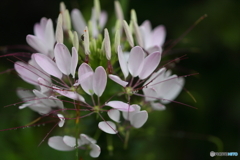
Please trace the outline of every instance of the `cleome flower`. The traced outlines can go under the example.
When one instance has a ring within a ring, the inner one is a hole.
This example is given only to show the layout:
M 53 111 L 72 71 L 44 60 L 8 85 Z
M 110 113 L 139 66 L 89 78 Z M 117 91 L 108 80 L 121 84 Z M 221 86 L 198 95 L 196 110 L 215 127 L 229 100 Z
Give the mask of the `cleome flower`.
M 53 136 L 48 139 L 48 145 L 52 148 L 61 151 L 69 151 L 81 149 L 88 150 L 91 157 L 96 158 L 100 156 L 101 151 L 100 147 L 96 144 L 96 140 L 86 135 L 80 133 L 96 133 L 95 137 L 99 137 L 100 130 L 108 134 L 117 134 L 119 138 L 124 138 L 124 146 L 128 143 L 130 132 L 143 127 L 146 123 L 150 114 L 147 107 L 151 107 L 155 110 L 161 110 L 165 109 L 165 105 L 173 101 L 182 90 L 184 83 L 184 79 L 175 75 L 171 75 L 171 72 L 165 68 L 159 67 L 162 56 L 163 45 L 166 35 L 165 27 L 161 25 L 152 30 L 150 21 L 146 20 L 139 26 L 137 20 L 136 12 L 131 9 L 131 19 L 129 25 L 124 18 L 121 6 L 118 0 L 114 2 L 117 16 L 115 25 L 110 28 L 104 28 L 107 21 L 107 13 L 101 10 L 99 0 L 94 0 L 94 5 L 91 11 L 91 17 L 87 22 L 83 17 L 82 12 L 78 9 L 74 9 L 69 12 L 63 2 L 60 5 L 60 13 L 57 19 L 57 25 L 54 35 L 53 23 L 51 19 L 43 18 L 34 27 L 34 35 L 27 35 L 27 43 L 37 51 L 31 55 L 29 62 L 18 61 L 13 65 L 18 75 L 26 82 L 35 86 L 30 90 L 18 89 L 17 93 L 23 102 L 18 109 L 29 108 L 37 112 L 43 117 L 53 117 L 59 120 L 53 128 L 58 125 L 60 129 L 64 128 L 64 136 Z M 68 136 L 70 133 L 75 133 L 76 137 Z M 111 147 L 107 146 L 110 153 Z M 127 53 L 124 51 L 131 51 Z M 93 114 L 97 116 L 90 116 Z

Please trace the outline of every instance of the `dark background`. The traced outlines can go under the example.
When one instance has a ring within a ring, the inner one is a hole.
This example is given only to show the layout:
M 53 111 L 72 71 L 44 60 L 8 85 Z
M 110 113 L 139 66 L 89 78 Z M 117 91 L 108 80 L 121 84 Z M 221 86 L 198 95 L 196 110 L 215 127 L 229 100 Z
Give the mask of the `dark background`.
M 182 34 L 202 15 L 206 14 L 209 16 L 201 22 L 172 49 L 168 58 L 173 58 L 187 54 L 188 59 L 180 62 L 174 71 L 180 75 L 184 75 L 194 73 L 199 73 L 199 75 L 186 77 L 186 89 L 191 92 L 198 102 L 196 104 L 185 91 L 176 99 L 179 101 L 196 107 L 199 109 L 193 109 L 177 104 L 172 103 L 167 106 L 167 110 L 162 112 L 155 112 L 149 119 L 144 129 L 139 131 L 139 135 L 132 139 L 128 150 L 123 150 L 119 147 L 115 148 L 113 157 L 109 156 L 104 146 L 101 146 L 103 151 L 98 159 L 147 159 L 151 160 L 160 159 L 214 159 L 209 156 L 210 151 L 236 152 L 240 153 L 240 117 L 240 82 L 239 74 L 240 68 L 240 52 L 239 48 L 240 44 L 240 0 L 179 0 L 157 1 L 129 0 L 129 4 L 124 6 L 124 10 L 129 10 L 124 14 L 128 21 L 131 7 L 136 10 L 139 24 L 141 24 L 144 20 L 149 19 L 154 27 L 160 24 L 165 24 L 167 31 L 167 42 L 171 42 L 176 39 Z M 61 2 L 56 0 L 49 2 L 42 0 L 2 0 L 0 3 L 0 37 L 1 55 L 12 52 L 14 49 L 10 50 L 6 50 L 5 46 L 20 45 L 26 44 L 25 38 L 27 34 L 33 34 L 33 25 L 43 17 L 51 18 L 55 21 L 59 12 L 59 3 Z M 5 131 L 0 131 L 0 159 L 23 160 L 33 159 L 37 160 L 46 159 L 57 159 L 61 160 L 74 158 L 74 152 L 62 152 L 56 151 L 47 146 L 45 141 L 40 147 L 36 147 L 53 125 L 47 125 L 38 127 Z M 18 101 L 15 91 L 18 86 L 29 87 L 26 83 L 22 82 L 14 72 L 8 72 L 0 75 L 0 100 L 1 104 L 0 113 L 0 130 L 3 129 L 25 125 L 32 121 L 37 116 L 31 110 L 19 110 L 17 106 L 3 107 Z M 65 1 L 66 5 L 69 10 L 78 6 L 88 19 L 91 11 L 92 1 L 87 0 L 77 1 Z M 107 10 L 110 16 L 110 21 L 106 26 L 110 26 L 111 20 L 114 16 L 113 1 L 108 0 L 101 2 L 102 9 Z M 6 60 L 6 58 L 1 58 L 0 72 L 13 68 L 13 63 Z M 221 159 L 239 159 L 235 157 L 221 157 Z M 125 0 L 120 2 L 125 5 Z M 51 134 L 56 135 L 57 131 Z M 122 143 L 118 141 L 115 143 Z

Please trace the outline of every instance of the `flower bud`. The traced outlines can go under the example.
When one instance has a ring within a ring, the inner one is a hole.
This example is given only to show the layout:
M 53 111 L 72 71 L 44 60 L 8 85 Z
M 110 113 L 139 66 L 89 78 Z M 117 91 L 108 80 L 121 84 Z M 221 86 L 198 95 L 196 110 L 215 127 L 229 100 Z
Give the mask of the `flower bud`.
M 134 43 L 131 30 L 130 29 L 130 28 L 125 20 L 123 22 L 123 26 L 125 33 L 127 37 L 127 39 L 131 47 L 134 47 Z
M 78 52 L 79 46 L 79 40 L 78 35 L 76 31 L 74 31 L 73 34 L 73 45 L 76 49 Z
M 134 31 L 138 45 L 142 47 L 144 47 L 143 39 L 141 34 L 140 29 L 138 25 L 135 20 L 132 20 Z
M 120 37 L 121 39 L 120 35 L 120 31 L 121 30 L 117 29 L 115 34 L 115 38 L 114 45 L 116 53 L 118 52 L 118 47 L 120 44 Z
M 109 34 L 107 29 L 105 27 L 104 32 L 104 40 L 105 38 L 104 42 L 105 50 L 107 59 L 110 60 L 111 58 L 111 46 Z
M 60 13 L 58 17 L 57 25 L 56 30 L 55 36 L 56 38 L 57 43 L 63 43 L 63 35 L 62 20 L 62 14 Z
M 89 33 L 88 28 L 86 25 L 84 32 L 84 42 L 83 40 L 84 46 L 85 54 L 88 55 L 90 54 L 89 43 L 90 43 L 89 40 Z

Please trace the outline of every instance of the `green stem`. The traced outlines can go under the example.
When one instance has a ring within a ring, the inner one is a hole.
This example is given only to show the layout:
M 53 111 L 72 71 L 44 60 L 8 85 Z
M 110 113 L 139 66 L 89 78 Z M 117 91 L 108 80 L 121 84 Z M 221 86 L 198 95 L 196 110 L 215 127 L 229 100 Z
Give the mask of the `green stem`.
M 127 149 L 128 145 L 129 138 L 130 134 L 129 129 L 126 133 L 125 141 L 124 142 L 124 149 Z
M 76 133 L 75 131 L 76 135 L 75 136 L 76 144 L 75 149 L 76 147 L 75 151 L 76 149 L 75 155 L 76 153 L 76 160 L 79 160 L 79 152 L 78 145 L 78 141 L 80 130 L 79 126 L 80 118 L 79 120 L 80 114 L 80 106 L 78 105 L 75 107 L 77 108 L 76 113 L 76 119 L 75 123 L 76 125 L 76 129 L 75 127 Z

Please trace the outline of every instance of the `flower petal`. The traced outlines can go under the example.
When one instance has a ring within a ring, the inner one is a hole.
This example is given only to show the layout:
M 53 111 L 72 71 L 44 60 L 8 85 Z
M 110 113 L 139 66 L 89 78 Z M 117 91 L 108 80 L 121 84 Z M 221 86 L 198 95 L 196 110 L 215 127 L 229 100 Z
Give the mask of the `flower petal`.
M 147 88 L 143 88 L 143 92 L 145 96 L 145 100 L 148 101 L 152 101 L 156 100 L 157 97 L 158 97 L 157 94 L 156 89 L 153 88 L 155 87 L 151 87 Z M 156 98 L 154 98 L 155 96 Z
M 105 69 L 101 66 L 100 66 L 96 68 L 93 78 L 93 89 L 95 94 L 99 97 L 101 96 L 105 89 L 107 82 L 107 75 Z
M 54 49 L 54 52 L 56 64 L 59 69 L 63 74 L 68 75 L 71 73 L 71 57 L 70 53 L 68 49 L 64 44 L 58 43 L 57 43 Z
M 38 75 L 34 72 L 33 67 L 30 66 L 22 62 L 15 62 L 14 65 L 15 70 L 16 70 L 21 78 L 25 81 L 31 84 L 35 85 L 39 85 L 38 83 L 38 79 L 39 75 Z
M 120 111 L 116 109 L 112 109 L 107 112 L 107 113 L 109 117 L 113 120 L 118 123 L 121 121 L 119 121 L 120 119 Z
M 39 52 L 45 54 L 49 53 L 48 52 L 48 49 L 45 45 L 45 44 L 43 40 L 33 35 L 27 35 L 26 40 L 28 44 Z
M 41 91 L 41 93 L 45 94 L 46 93 L 50 91 L 51 91 L 51 86 L 49 82 L 40 77 L 38 79 L 38 83 L 40 87 Z
M 65 123 L 65 119 L 63 115 L 61 114 L 57 114 L 58 118 L 60 119 L 59 124 L 58 122 L 59 127 L 63 127 L 64 123 Z
M 78 60 L 78 53 L 75 47 L 72 47 L 72 51 L 71 66 L 71 73 L 73 77 L 74 78 L 75 78 L 76 66 L 77 68 Z
M 110 101 L 104 105 L 109 106 L 113 108 L 117 109 L 124 112 L 131 112 L 135 110 L 133 107 L 128 104 L 121 101 Z
M 128 82 L 121 80 L 118 76 L 109 74 L 109 78 L 120 85 L 124 87 L 126 87 L 128 83 Z
M 93 84 L 92 86 L 93 80 L 93 74 L 92 76 L 88 76 L 87 80 L 85 79 L 86 77 L 83 76 L 84 74 L 94 73 L 92 69 L 88 64 L 84 63 L 82 63 L 79 68 L 78 70 L 78 74 L 79 80 L 78 80 L 81 85 L 82 88 L 87 94 L 92 95 L 93 95 L 94 91 L 93 93 Z M 84 78 L 84 81 L 82 81 L 82 75 Z
M 39 100 L 40 101 L 47 106 L 55 107 L 56 105 L 56 103 L 47 96 L 39 91 L 35 89 L 34 88 L 33 92 Z
M 166 107 L 160 103 L 151 102 L 151 105 L 154 110 L 161 110 L 161 111 L 166 109 Z
M 51 96 L 49 98 L 54 100 L 54 102 L 55 102 L 57 107 L 61 109 L 64 109 L 64 106 L 62 100 L 59 99 L 55 97 Z
M 90 152 L 90 156 L 94 158 L 96 158 L 100 155 L 101 151 L 101 148 L 97 145 L 93 143 L 90 145 L 90 146 L 92 150 Z
M 56 64 L 56 63 L 53 62 L 50 58 L 45 55 L 37 53 L 33 55 L 33 57 L 39 66 L 46 72 L 51 75 L 56 77 L 60 79 L 62 78 L 62 74 L 60 70 L 58 68 Z
M 181 91 L 183 87 L 184 83 L 184 79 L 180 77 L 179 79 L 176 75 L 173 75 L 168 78 L 169 80 L 164 81 L 163 83 L 162 81 L 162 85 L 157 92 L 157 93 L 162 96 L 159 96 L 165 100 L 162 100 L 162 103 L 167 104 L 169 103 L 177 97 L 177 96 Z
M 125 78 L 126 79 L 129 73 L 128 71 L 127 62 L 123 54 L 121 46 L 119 44 L 118 49 L 118 57 L 120 66 Z
M 144 57 L 145 53 L 143 51 L 141 47 L 138 46 L 134 47 L 133 47 L 130 52 L 128 63 L 128 67 L 129 71 L 133 77 L 139 76 L 138 75 L 142 69 L 143 68 L 140 68 L 143 61 L 144 61 Z
M 102 30 L 106 23 L 108 18 L 108 16 L 107 12 L 103 11 L 102 10 L 99 18 L 101 18 L 99 20 L 99 24 L 100 30 Z
M 80 134 L 80 138 L 82 145 L 92 143 L 96 143 L 96 140 L 92 138 L 85 134 Z
M 137 113 L 132 116 L 132 120 L 130 122 L 133 127 L 138 128 L 142 127 L 144 125 L 148 118 L 148 114 L 147 111 L 141 111 Z
M 131 105 L 135 110 L 132 112 L 124 112 L 122 113 L 125 120 L 131 121 L 132 120 L 132 116 L 140 111 L 140 107 L 141 106 L 137 105 L 133 104 L 135 105 Z
M 145 58 L 142 64 L 142 67 L 139 68 L 142 68 L 139 74 L 139 78 L 142 79 L 144 79 L 148 77 L 157 67 L 160 61 L 161 57 L 161 56 L 160 52 L 155 52 L 151 54 Z
M 55 137 L 50 137 L 48 140 L 48 145 L 53 148 L 57 150 L 64 151 L 69 151 L 74 150 L 74 148 L 67 145 L 65 143 L 63 140 L 63 137 L 59 136 L 53 136 Z
M 53 86 L 54 91 L 64 96 L 74 100 L 85 102 L 85 100 L 82 96 L 75 92 L 64 90 L 61 89 Z
M 35 111 L 42 115 L 47 114 L 51 111 L 51 107 L 47 106 L 44 104 L 38 101 L 36 101 L 29 106 L 28 107 L 34 111 Z
M 160 25 L 155 28 L 154 29 L 152 32 L 152 46 L 155 45 L 162 46 L 164 43 L 166 36 L 166 30 L 164 26 L 162 25 Z
M 44 40 L 46 47 L 47 45 L 47 50 L 48 50 L 46 54 L 50 56 L 51 57 L 50 55 L 52 50 L 53 50 L 54 44 L 55 43 L 54 32 L 53 23 L 51 19 L 48 19 L 46 25 L 46 27 L 44 33 Z
M 75 30 L 78 32 L 79 36 L 81 36 L 84 32 L 84 28 L 86 27 L 86 23 L 84 18 L 83 17 L 81 12 L 79 12 L 81 11 L 77 9 L 73 9 L 71 13 L 72 22 Z
M 75 148 L 76 146 L 76 138 L 71 136 L 64 136 L 63 138 L 63 142 L 68 146 L 72 148 Z M 78 141 L 79 141 L 79 140 L 78 139 Z
M 101 121 L 103 122 L 99 122 L 98 127 L 103 131 L 110 134 L 117 134 L 118 131 L 116 130 L 116 126 L 113 122 L 109 121 Z

